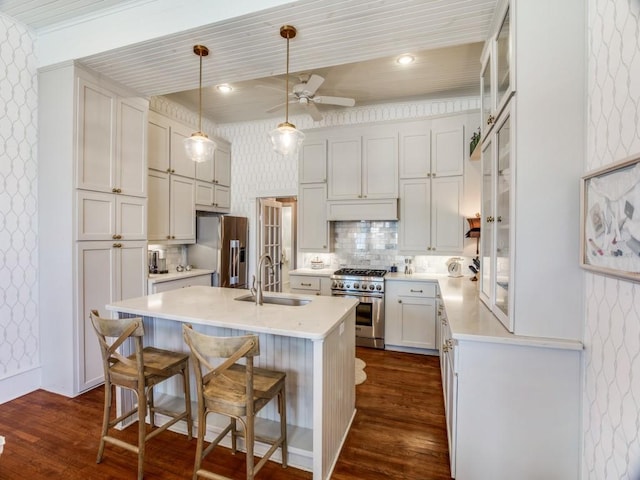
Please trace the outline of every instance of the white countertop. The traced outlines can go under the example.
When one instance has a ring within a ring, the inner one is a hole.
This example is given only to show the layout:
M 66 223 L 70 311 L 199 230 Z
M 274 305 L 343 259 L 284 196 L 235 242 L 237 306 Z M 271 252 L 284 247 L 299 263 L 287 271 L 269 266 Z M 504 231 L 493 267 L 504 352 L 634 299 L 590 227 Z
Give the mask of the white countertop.
M 332 268 L 315 269 L 309 268 L 300 268 L 298 269 L 292 270 L 288 273 L 291 275 L 317 276 L 320 277 L 328 277 L 332 275 L 336 269 Z
M 199 286 L 189 287 L 116 302 L 106 306 L 107 310 L 137 315 L 246 331 L 317 340 L 326 337 L 357 304 L 358 300 L 326 296 L 284 294 L 272 292 L 264 293 L 268 296 L 293 297 L 309 299 L 311 303 L 301 306 L 285 306 L 269 304 L 258 306 L 251 302 L 233 300 L 234 298 L 249 294 L 249 290 Z
M 148 274 L 148 282 L 151 284 L 159 283 L 185 278 L 215 273 L 215 270 L 199 269 L 191 269 L 193 270 L 180 272 L 175 271 L 164 274 Z
M 581 350 L 584 346 L 578 341 L 517 335 L 510 333 L 485 305 L 479 298 L 479 281 L 471 281 L 471 276 L 450 277 L 446 274 L 438 274 L 416 273 L 408 275 L 401 273 L 386 273 L 384 281 L 434 281 L 438 282 L 441 297 L 443 301 L 447 317 L 454 339 L 463 340 L 489 342 L 575 350 Z

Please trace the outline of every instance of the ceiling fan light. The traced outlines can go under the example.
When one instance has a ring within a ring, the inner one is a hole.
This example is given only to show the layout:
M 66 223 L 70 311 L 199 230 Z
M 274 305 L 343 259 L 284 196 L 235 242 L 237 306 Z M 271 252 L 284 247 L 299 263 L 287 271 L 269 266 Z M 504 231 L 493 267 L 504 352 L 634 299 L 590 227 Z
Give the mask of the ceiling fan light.
M 297 154 L 298 150 L 302 144 L 305 136 L 303 132 L 297 129 L 292 123 L 285 122 L 278 125 L 278 127 L 269 133 L 269 138 L 272 144 L 274 151 L 282 155 L 290 155 Z
M 213 154 L 216 147 L 215 142 L 208 138 L 206 134 L 202 132 L 195 132 L 189 137 L 185 138 L 183 142 L 187 157 L 197 163 L 202 163 L 213 158 Z

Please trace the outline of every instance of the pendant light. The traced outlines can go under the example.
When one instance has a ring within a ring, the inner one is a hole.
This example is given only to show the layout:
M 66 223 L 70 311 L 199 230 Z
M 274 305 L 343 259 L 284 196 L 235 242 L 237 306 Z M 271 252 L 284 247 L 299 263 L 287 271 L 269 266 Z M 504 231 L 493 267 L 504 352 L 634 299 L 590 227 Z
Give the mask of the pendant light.
M 189 137 L 184 139 L 184 146 L 186 151 L 187 157 L 198 163 L 201 163 L 213 158 L 213 155 L 216 145 L 206 134 L 202 132 L 202 58 L 208 55 L 209 51 L 207 47 L 202 45 L 195 45 L 193 48 L 194 53 L 199 56 L 200 62 L 199 93 L 199 116 L 198 131 L 194 133 Z
M 285 25 L 280 28 L 280 35 L 287 40 L 286 84 L 285 99 L 285 107 L 286 115 L 285 122 L 279 124 L 277 128 L 273 130 L 269 133 L 269 137 L 275 151 L 280 154 L 285 155 L 296 155 L 304 139 L 304 133 L 296 129 L 295 125 L 288 122 L 288 113 L 289 73 L 289 40 L 295 37 L 297 32 L 294 26 Z

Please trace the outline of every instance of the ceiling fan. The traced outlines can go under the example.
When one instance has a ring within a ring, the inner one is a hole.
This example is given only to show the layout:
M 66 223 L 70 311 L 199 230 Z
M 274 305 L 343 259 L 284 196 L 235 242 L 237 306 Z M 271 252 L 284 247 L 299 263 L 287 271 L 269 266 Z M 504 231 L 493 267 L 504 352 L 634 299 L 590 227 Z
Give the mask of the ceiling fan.
M 291 93 L 289 93 L 289 104 L 299 104 L 306 108 L 306 112 L 312 117 L 314 121 L 320 121 L 323 117 L 315 104 L 333 105 L 351 107 L 355 105 L 355 100 L 351 98 L 319 95 L 315 95 L 318 89 L 324 81 L 324 78 L 315 74 L 301 74 L 299 78 L 300 83 L 294 85 Z M 285 104 L 283 103 L 270 108 L 266 113 L 272 113 L 282 108 Z

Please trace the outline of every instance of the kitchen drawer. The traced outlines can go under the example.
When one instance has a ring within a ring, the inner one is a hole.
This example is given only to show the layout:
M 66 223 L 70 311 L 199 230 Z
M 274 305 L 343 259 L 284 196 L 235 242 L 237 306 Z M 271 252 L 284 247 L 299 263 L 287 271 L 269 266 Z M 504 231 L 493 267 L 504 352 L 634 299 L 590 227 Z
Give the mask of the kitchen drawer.
M 212 278 L 210 273 L 205 275 L 201 275 L 184 278 L 163 282 L 158 282 L 151 284 L 149 289 L 151 293 L 158 293 L 197 285 L 208 286 L 212 286 L 211 282 Z
M 401 296 L 428 297 L 436 297 L 437 291 L 437 284 L 433 282 L 396 281 L 390 281 L 385 284 L 386 293 Z
M 321 280 L 319 277 L 303 276 L 299 276 L 291 275 L 290 278 L 290 285 L 291 289 L 305 290 L 310 291 L 320 291 L 321 287 Z

